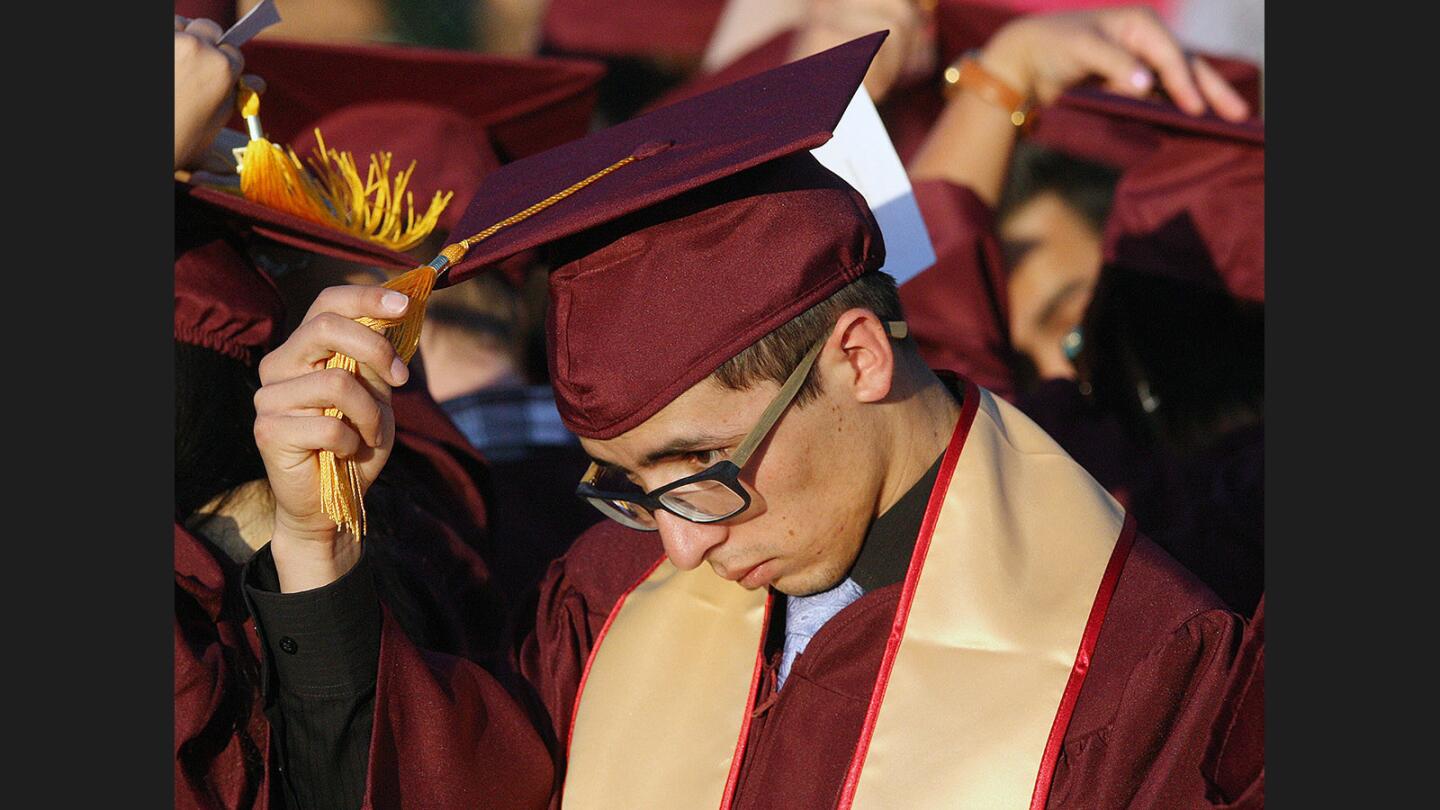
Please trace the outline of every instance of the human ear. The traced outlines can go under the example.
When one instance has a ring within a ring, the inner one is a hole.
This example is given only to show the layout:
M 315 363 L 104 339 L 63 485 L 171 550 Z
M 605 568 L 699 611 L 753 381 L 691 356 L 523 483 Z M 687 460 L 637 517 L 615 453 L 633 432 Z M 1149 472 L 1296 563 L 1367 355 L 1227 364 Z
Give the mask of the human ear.
M 895 358 L 892 345 L 884 323 L 871 310 L 857 307 L 847 310 L 839 316 L 822 355 L 822 361 L 828 357 L 830 361 L 826 369 L 848 394 L 858 402 L 866 403 L 879 402 L 889 395 L 895 372 Z

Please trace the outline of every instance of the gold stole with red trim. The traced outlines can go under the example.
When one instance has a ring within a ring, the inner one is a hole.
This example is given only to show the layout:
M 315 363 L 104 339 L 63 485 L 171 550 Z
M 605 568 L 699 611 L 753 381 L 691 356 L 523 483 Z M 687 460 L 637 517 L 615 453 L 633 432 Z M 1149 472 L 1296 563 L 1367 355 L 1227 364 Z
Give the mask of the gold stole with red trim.
M 1043 808 L 1055 755 L 1128 544 L 1123 509 L 1037 426 L 1009 404 L 971 385 L 928 506 L 860 741 L 841 795 L 840 807 Z M 575 712 L 563 798 L 565 809 L 729 807 L 748 728 L 769 604 L 767 591 L 750 592 L 713 574 L 706 565 L 683 573 L 664 561 L 616 606 L 588 664 Z

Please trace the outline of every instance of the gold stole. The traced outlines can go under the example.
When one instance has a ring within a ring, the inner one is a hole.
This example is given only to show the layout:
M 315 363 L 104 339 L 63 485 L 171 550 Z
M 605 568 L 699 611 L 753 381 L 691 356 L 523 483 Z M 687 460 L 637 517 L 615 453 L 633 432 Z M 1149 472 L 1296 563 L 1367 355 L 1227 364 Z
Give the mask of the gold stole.
M 861 736 L 841 793 L 840 807 L 1043 808 L 1056 755 L 1134 529 L 1117 503 L 1024 414 L 982 389 L 967 383 L 963 410 L 932 492 Z M 566 810 L 597 808 L 724 808 L 730 805 L 761 664 L 760 654 L 769 608 L 769 591 L 749 592 L 704 567 L 682 573 L 664 560 L 616 606 L 591 655 L 575 707 L 563 801 Z

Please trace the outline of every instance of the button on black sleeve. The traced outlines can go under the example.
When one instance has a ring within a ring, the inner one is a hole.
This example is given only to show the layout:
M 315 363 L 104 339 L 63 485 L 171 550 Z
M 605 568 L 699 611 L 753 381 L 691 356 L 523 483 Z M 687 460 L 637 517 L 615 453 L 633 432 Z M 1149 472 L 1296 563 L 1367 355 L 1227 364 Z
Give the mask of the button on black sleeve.
M 268 717 L 273 727 L 274 752 L 290 806 L 302 808 L 359 808 L 365 787 L 382 624 L 380 605 L 366 554 L 346 575 L 325 587 L 298 593 L 280 593 L 271 550 L 267 545 L 245 567 L 245 595 L 262 639 Z

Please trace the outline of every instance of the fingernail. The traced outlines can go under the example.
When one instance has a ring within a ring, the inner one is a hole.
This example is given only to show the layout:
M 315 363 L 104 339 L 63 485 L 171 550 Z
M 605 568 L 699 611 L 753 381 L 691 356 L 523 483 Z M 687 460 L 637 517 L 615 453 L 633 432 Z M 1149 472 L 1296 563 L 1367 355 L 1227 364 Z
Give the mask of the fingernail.
M 1142 69 L 1138 69 L 1131 75 L 1131 82 L 1134 87 L 1139 90 L 1146 90 L 1151 86 L 1152 80 L 1152 75 L 1148 70 Z
M 409 298 L 405 295 L 396 291 L 391 291 L 384 294 L 381 301 L 381 306 L 384 311 L 394 314 L 400 314 L 404 312 L 408 304 Z
M 392 363 L 391 372 L 391 376 L 396 385 L 403 385 L 408 378 L 408 369 L 402 360 L 397 356 Z

